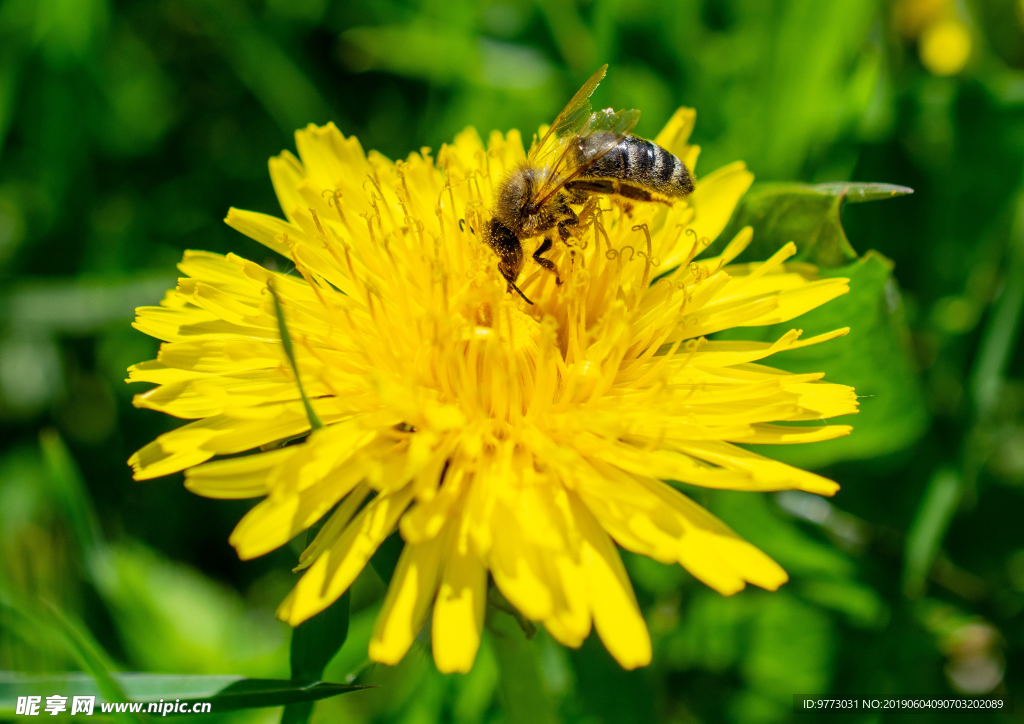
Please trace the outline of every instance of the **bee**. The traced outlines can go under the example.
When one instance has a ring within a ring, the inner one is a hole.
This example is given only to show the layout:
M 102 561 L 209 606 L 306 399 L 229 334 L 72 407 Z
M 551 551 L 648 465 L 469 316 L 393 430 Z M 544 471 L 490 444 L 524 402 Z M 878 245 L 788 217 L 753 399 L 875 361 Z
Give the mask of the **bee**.
M 524 265 L 523 241 L 539 235 L 545 237 L 531 257 L 538 265 L 555 275 L 557 285 L 562 283 L 555 264 L 542 256 L 552 248 L 554 231 L 564 243 L 580 221 L 571 207 L 585 204 L 592 194 L 615 195 L 630 201 L 653 201 L 686 196 L 694 190 L 693 177 L 682 161 L 670 152 L 651 142 L 629 134 L 641 115 L 637 109 L 614 111 L 610 108 L 592 113 L 589 99 L 608 69 L 606 64 L 588 80 L 556 118 L 539 142 L 535 140 L 526 159 L 498 185 L 490 219 L 484 227 L 483 239 L 499 258 L 498 269 L 508 285 L 509 292 L 515 290 L 529 305 L 534 303 L 515 285 Z

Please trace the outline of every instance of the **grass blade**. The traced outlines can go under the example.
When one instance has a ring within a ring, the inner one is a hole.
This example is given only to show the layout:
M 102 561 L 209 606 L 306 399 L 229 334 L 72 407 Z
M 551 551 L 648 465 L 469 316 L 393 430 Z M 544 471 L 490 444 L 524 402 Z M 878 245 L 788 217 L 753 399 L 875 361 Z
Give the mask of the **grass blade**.
M 315 430 L 324 426 L 315 412 L 305 392 L 296 362 L 292 340 L 287 326 L 283 309 L 278 295 L 272 284 L 268 283 L 268 288 L 273 298 L 274 306 L 284 350 L 292 368 L 300 395 L 310 423 L 311 429 Z
M 924 594 L 927 577 L 937 556 L 943 539 L 961 498 L 961 476 L 956 470 L 946 467 L 937 471 L 932 477 L 907 536 L 903 577 L 903 593 L 909 598 L 919 598 Z
M 147 703 L 179 699 L 190 702 L 210 702 L 212 713 L 241 709 L 279 706 L 313 701 L 371 687 L 310 681 L 296 681 L 269 679 L 248 679 L 244 677 L 225 675 L 188 675 L 136 673 L 109 673 L 109 681 L 102 685 L 90 674 L 79 672 L 48 674 L 25 674 L 14 672 L 0 672 L 0 719 L 14 713 L 17 696 L 59 694 L 69 696 L 95 696 L 106 701 L 129 701 Z M 138 721 L 125 715 L 121 720 Z
M 243 679 L 228 686 L 206 701 L 212 702 L 212 711 L 221 711 L 290 705 L 302 702 L 310 702 L 372 687 L 357 685 L 312 681 L 269 680 L 265 679 Z
M 52 603 L 44 600 L 43 604 L 64 635 L 72 651 L 81 665 L 95 680 L 101 695 L 107 702 L 126 702 L 130 699 L 112 675 L 111 671 L 114 667 L 106 654 L 85 628 L 65 615 Z M 114 713 L 115 720 L 125 722 L 145 722 L 146 719 L 138 715 L 127 713 Z

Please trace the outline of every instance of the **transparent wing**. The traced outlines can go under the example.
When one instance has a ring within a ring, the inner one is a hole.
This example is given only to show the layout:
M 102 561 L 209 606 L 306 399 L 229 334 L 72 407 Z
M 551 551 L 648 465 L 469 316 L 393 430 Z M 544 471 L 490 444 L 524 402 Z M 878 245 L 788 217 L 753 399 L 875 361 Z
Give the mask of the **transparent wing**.
M 531 147 L 529 155 L 530 160 L 536 162 L 543 156 L 548 155 L 558 147 L 558 140 L 570 136 L 576 135 L 584 126 L 591 115 L 591 106 L 589 98 L 605 75 L 608 67 L 606 63 L 585 83 L 555 119 L 550 126 L 542 139 Z
M 578 177 L 620 143 L 636 125 L 640 115 L 637 109 L 614 111 L 609 108 L 590 114 L 576 134 L 563 137 L 557 147 L 557 152 L 552 153 L 549 162 L 541 164 L 546 173 L 537 190 L 535 206 L 540 207 L 564 186 Z

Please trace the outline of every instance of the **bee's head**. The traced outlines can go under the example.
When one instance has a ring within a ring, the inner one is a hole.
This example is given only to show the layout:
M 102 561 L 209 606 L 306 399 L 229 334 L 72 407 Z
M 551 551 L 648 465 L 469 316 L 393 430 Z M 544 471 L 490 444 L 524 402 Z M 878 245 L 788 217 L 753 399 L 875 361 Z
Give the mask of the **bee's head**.
M 507 281 L 514 284 L 522 268 L 523 262 L 523 253 L 521 244 L 513 231 L 497 219 L 492 219 L 485 228 L 484 240 L 491 248 L 499 258 L 498 270 Z

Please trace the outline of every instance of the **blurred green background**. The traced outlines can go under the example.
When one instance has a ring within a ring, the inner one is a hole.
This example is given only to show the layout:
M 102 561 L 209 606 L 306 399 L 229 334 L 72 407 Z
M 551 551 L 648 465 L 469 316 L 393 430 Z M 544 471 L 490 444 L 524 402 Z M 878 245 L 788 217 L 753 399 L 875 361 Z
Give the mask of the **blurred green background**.
M 122 670 L 288 678 L 288 629 L 272 613 L 294 579 L 295 546 L 241 564 L 226 539 L 252 501 L 209 501 L 185 492 L 179 476 L 141 483 L 131 481 L 126 457 L 177 421 L 132 407 L 124 368 L 155 355 L 156 342 L 129 327 L 135 306 L 154 303 L 173 283 L 182 249 L 229 250 L 263 263 L 269 253 L 221 223 L 229 205 L 279 214 L 267 173 L 266 158 L 292 146 L 294 128 L 329 121 L 394 159 L 424 145 L 435 149 L 464 127 L 531 130 L 550 119 L 599 64 L 611 64 L 595 104 L 642 109 L 637 133 L 652 138 L 680 104 L 697 108 L 698 176 L 739 158 L 764 182 L 878 181 L 912 186 L 914 195 L 844 208 L 845 245 L 836 197 L 791 186 L 756 186 L 734 223 L 754 222 L 760 251 L 792 237 L 827 273 L 852 276 L 855 292 L 798 322 L 809 332 L 852 325 L 851 337 L 779 363 L 795 369 L 820 369 L 864 395 L 852 437 L 834 443 L 767 451 L 835 478 L 843 488 L 831 501 L 799 493 L 765 495 L 688 491 L 787 568 L 793 580 L 776 594 L 751 589 L 723 599 L 678 569 L 626 556 L 656 647 L 652 666 L 623 673 L 592 636 L 579 651 L 563 650 L 542 633 L 527 641 L 509 617 L 492 611 L 487 638 L 470 676 L 439 676 L 422 641 L 398 667 L 365 666 L 366 642 L 384 586 L 369 568 L 353 588 L 350 638 L 323 678 L 379 686 L 318 703 L 314 722 L 737 722 L 832 721 L 834 714 L 793 713 L 793 697 L 929 698 L 1024 695 L 1024 350 L 1017 344 L 1024 290 L 1024 4 L 1015 0 L 715 0 L 643 1 L 417 0 L 1 0 L 0 22 L 0 670 L 39 672 L 78 669 L 79 661 L 53 627 L 16 612 L 50 600 Z M 852 721 L 1024 721 L 1024 706 L 1013 712 L 857 712 Z M 251 722 L 278 721 L 280 708 L 201 718 Z M 824 221 L 812 229 L 787 227 L 809 203 Z M 774 220 L 761 213 L 764 205 L 797 211 Z

